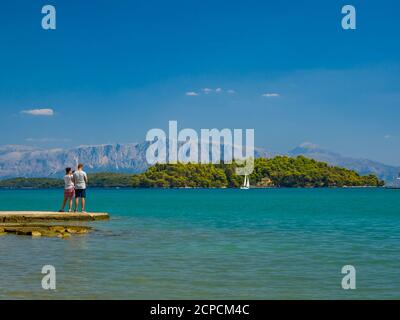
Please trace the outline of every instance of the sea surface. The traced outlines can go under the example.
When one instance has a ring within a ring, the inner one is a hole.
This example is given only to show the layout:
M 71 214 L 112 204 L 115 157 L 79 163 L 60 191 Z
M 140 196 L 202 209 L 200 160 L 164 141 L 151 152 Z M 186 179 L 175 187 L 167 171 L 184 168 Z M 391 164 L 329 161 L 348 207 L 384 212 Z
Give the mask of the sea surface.
M 258 189 L 244 190 L 222 189 L 181 189 L 177 190 L 143 189 L 88 189 L 88 210 L 111 213 L 111 220 L 89 223 L 97 230 L 89 235 L 74 236 L 68 240 L 8 235 L 0 237 L 0 299 L 400 299 L 400 190 L 370 189 Z M 63 196 L 62 190 L 0 190 L 0 210 L 58 210 Z M 43 265 L 53 265 L 56 269 L 56 291 L 45 291 L 41 286 Z M 341 284 L 344 275 L 341 271 L 346 264 L 356 268 L 356 290 L 343 290 Z

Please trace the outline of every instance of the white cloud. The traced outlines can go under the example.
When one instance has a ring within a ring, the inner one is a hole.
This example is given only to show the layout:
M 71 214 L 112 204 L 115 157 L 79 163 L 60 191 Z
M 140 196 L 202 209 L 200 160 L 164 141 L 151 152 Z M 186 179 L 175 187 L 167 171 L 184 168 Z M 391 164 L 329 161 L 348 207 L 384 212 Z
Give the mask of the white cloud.
M 274 97 L 278 97 L 281 95 L 277 93 L 265 93 L 261 95 L 263 96 L 261 97 L 265 97 L 269 98 Z
M 28 114 L 34 116 L 53 116 L 54 114 L 54 110 L 49 108 L 45 108 L 43 109 L 38 109 L 24 110 L 20 112 L 23 114 Z
M 186 92 L 186 96 L 198 96 L 198 93 L 191 91 L 190 92 Z
M 212 92 L 213 90 L 214 89 L 206 88 L 202 88 L 204 89 L 200 89 L 206 94 L 208 94 Z
M 384 137 L 384 139 L 391 139 L 392 137 L 392 135 L 388 134 L 387 133 Z
M 306 141 L 302 143 L 301 142 L 300 147 L 303 148 L 310 149 L 314 149 L 318 148 L 318 145 L 315 144 L 311 142 Z
M 199 90 L 199 93 L 194 91 L 186 92 L 186 95 L 189 96 L 197 96 L 201 94 L 205 94 L 206 95 L 214 93 L 216 94 L 223 93 L 224 91 L 221 87 L 217 87 L 216 89 L 206 87 Z M 232 94 L 236 93 L 233 89 L 225 91 L 227 92 L 231 94 Z

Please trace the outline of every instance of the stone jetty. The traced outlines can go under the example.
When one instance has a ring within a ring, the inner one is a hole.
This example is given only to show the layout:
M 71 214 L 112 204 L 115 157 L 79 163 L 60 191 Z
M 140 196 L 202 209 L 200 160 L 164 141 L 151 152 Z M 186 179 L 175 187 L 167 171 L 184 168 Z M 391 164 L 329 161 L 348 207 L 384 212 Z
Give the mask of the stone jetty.
M 105 220 L 109 219 L 108 213 L 83 213 L 75 212 L 69 213 L 57 212 L 35 211 L 0 211 L 0 223 L 16 223 L 37 222 L 41 222 L 45 221 L 49 222 L 66 221 L 84 221 Z
M 8 234 L 25 235 L 35 237 L 51 237 L 68 238 L 76 234 L 86 234 L 93 230 L 90 226 L 71 224 L 77 222 L 104 220 L 110 219 L 108 213 L 68 213 L 56 212 L 34 211 L 0 211 L 0 236 Z M 63 225 L 59 225 L 62 221 Z

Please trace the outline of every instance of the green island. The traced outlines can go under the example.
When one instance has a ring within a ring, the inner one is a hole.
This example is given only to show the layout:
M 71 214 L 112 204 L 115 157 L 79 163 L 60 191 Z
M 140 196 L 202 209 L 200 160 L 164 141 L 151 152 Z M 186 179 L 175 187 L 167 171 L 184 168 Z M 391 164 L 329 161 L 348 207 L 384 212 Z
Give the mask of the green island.
M 158 188 L 239 188 L 243 183 L 243 176 L 238 176 L 235 172 L 237 164 L 185 164 L 180 163 L 176 164 L 156 164 L 140 174 L 114 173 L 91 173 L 89 177 L 90 187 L 109 187 Z M 340 167 L 330 166 L 326 163 L 300 156 L 296 157 L 278 156 L 270 159 L 260 158 L 254 159 L 254 170 L 250 177 L 251 187 L 368 187 L 379 187 L 384 185 L 384 181 L 380 180 L 374 175 L 361 176 L 357 172 Z M 63 180 L 54 178 L 13 178 L 0 181 L 0 188 L 63 188 Z

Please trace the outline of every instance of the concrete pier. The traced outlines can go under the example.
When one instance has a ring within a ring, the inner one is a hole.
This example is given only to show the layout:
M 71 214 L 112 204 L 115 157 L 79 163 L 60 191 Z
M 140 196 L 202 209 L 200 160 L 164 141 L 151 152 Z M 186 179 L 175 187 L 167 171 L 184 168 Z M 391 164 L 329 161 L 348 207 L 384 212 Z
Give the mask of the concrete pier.
M 66 212 L 26 211 L 0 211 L 0 223 L 16 223 L 39 222 L 44 221 L 48 222 L 67 221 L 84 221 L 105 220 L 109 219 L 108 213 L 102 213 L 98 212 L 94 213 Z

